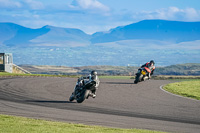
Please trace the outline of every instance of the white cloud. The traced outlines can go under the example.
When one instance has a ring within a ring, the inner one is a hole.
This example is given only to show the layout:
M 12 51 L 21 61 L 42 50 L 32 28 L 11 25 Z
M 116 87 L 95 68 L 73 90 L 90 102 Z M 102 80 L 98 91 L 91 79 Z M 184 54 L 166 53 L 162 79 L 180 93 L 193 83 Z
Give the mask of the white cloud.
M 147 19 L 163 19 L 168 20 L 185 21 L 200 21 L 200 11 L 196 10 L 193 8 L 180 9 L 176 7 L 170 7 L 168 8 L 164 8 L 153 11 L 145 11 L 134 13 L 133 12 L 132 18 L 136 20 L 136 19 L 140 20 Z
M 24 5 L 30 7 L 30 9 L 36 10 L 40 9 L 44 9 L 44 5 L 40 2 L 35 0 L 24 0 Z
M 0 8 L 21 8 L 22 6 L 23 5 L 19 2 L 17 2 L 10 0 L 0 0 Z
M 44 5 L 40 2 L 36 0 L 26 0 L 15 2 L 17 1 L 11 0 L 0 0 L 0 8 L 3 9 L 10 9 L 14 10 L 19 9 L 25 9 L 30 10 L 28 9 L 33 10 L 44 9 Z
M 84 10 L 88 10 L 96 12 L 108 12 L 110 11 L 109 7 L 106 6 L 99 2 L 100 1 L 94 0 L 73 0 L 72 4 L 71 5 L 72 8 Z
M 188 18 L 190 20 L 194 20 L 195 22 L 195 20 L 199 21 L 200 17 L 200 11 L 195 10 L 194 8 L 188 8 L 185 10 L 186 18 Z
M 101 0 L 73 0 L 66 2 L 54 4 L 50 3 L 45 3 L 44 1 L 48 2 L 48 0 L 4 0 L 0 0 L 0 22 L 13 22 L 27 27 L 34 28 L 39 28 L 45 25 L 51 25 L 61 27 L 74 28 L 78 28 L 90 34 L 99 31 L 106 31 L 112 28 L 125 25 L 147 19 L 159 19 L 181 21 L 200 21 L 200 11 L 193 8 L 188 8 L 182 9 L 177 7 L 159 8 L 161 9 L 146 11 L 148 10 L 135 12 L 128 10 L 122 10 L 118 11 L 111 9 L 107 6 L 98 1 Z

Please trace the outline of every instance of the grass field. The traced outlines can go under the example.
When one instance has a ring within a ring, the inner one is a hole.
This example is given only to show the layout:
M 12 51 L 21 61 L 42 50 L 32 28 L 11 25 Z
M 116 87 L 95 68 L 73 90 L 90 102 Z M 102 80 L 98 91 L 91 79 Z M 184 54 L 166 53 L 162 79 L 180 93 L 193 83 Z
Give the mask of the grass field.
M 60 122 L 56 122 L 43 120 L 33 119 L 21 117 L 12 116 L 4 115 L 0 115 L 0 133 L 162 133 L 164 132 L 146 130 L 132 129 L 128 129 L 112 128 L 97 126 L 91 126 L 80 124 L 76 124 Z
M 4 72 L 0 72 L 0 77 L 5 77 L 20 76 L 25 76 L 40 77 L 68 77 L 77 78 L 82 76 L 80 75 L 57 75 L 43 74 L 16 74 Z M 99 76 L 99 78 L 110 79 L 132 79 L 135 77 L 131 76 Z
M 180 95 L 186 97 L 192 98 L 195 99 L 200 100 L 200 80 L 193 80 L 191 81 L 187 81 L 172 83 L 167 85 L 163 87 L 165 90 L 175 94 Z
M 74 75 L 56 75 L 42 74 L 17 74 L 4 72 L 0 72 L 0 77 L 7 77 L 20 76 L 26 76 L 39 77 L 79 77 L 77 75 L 73 76 Z
M 20 76 L 25 76 L 40 77 L 68 77 L 77 78 L 83 76 L 81 75 L 63 75 L 65 74 L 61 75 L 60 73 L 60 75 L 44 74 L 17 74 L 4 72 L 0 72 L 0 77 L 5 77 Z M 175 76 L 171 75 L 170 76 L 168 75 L 155 75 L 157 76 L 152 76 L 152 79 L 161 80 L 178 80 L 176 79 L 181 80 L 200 79 L 200 76 L 177 76 L 173 75 Z M 114 75 L 107 76 L 103 76 L 99 75 L 99 78 L 110 79 L 133 79 L 136 77 L 134 76 L 112 76 Z
M 133 76 L 99 76 L 100 80 L 101 78 L 108 79 L 133 79 L 135 77 Z

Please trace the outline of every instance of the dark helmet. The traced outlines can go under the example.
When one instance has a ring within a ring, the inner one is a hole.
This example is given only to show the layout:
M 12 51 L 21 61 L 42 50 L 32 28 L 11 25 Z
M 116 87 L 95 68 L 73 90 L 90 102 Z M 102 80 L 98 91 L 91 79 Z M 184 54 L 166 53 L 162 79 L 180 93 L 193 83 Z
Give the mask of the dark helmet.
M 97 73 L 94 69 L 91 73 L 91 75 L 97 75 Z
M 154 64 L 153 65 L 156 63 L 152 60 L 151 59 L 150 64 Z

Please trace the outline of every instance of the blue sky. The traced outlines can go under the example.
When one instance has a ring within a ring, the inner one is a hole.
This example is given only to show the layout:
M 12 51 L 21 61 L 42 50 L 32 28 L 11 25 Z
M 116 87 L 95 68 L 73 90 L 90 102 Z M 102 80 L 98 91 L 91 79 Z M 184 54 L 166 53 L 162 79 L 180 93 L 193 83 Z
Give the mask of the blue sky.
M 149 19 L 159 19 L 181 21 L 200 21 L 200 0 L 0 0 L 0 22 L 11 22 L 25 26 L 31 28 L 40 28 L 46 25 L 50 25 L 59 27 L 72 28 L 76 28 L 80 29 L 89 34 L 100 31 L 106 31 L 112 28 L 129 24 L 137 22 L 142 20 Z

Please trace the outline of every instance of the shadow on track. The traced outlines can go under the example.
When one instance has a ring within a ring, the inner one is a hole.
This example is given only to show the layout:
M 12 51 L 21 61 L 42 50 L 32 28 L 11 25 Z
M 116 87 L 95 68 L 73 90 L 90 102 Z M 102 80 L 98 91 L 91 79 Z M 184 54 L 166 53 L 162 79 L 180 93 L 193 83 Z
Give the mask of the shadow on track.
M 101 83 L 110 84 L 134 84 L 134 82 L 132 83 L 128 82 L 130 83 L 122 82 L 103 82 Z
M 52 101 L 38 100 L 26 100 L 26 102 L 39 103 L 75 103 L 77 102 L 64 101 Z

